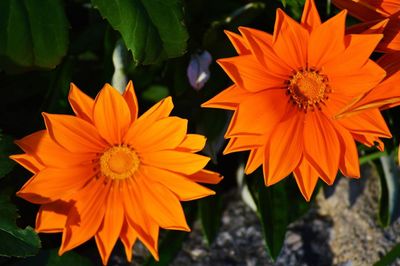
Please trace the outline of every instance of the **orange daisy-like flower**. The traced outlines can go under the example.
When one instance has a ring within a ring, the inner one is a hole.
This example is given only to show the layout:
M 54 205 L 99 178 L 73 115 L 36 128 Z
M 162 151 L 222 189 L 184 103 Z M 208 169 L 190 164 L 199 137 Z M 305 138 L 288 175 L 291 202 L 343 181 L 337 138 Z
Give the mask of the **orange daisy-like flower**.
M 281 10 L 277 10 L 274 35 L 257 30 L 243 27 L 239 28 L 241 35 L 226 32 L 240 56 L 218 60 L 218 62 L 233 81 L 233 85 L 202 105 L 206 107 L 219 108 L 236 111 L 225 136 L 231 139 L 224 153 L 251 150 L 245 172 L 249 174 L 263 164 L 265 182 L 268 186 L 280 181 L 292 172 L 304 197 L 309 200 L 319 177 L 328 184 L 333 184 L 339 168 L 345 176 L 356 178 L 360 177 L 358 156 L 355 140 L 369 146 L 379 143 L 379 148 L 384 149 L 379 137 L 392 137 L 378 108 L 370 108 L 349 116 L 335 117 L 348 105 L 356 101 L 379 84 L 385 76 L 385 70 L 368 58 L 382 37 L 381 34 L 345 35 L 346 10 L 322 24 L 313 0 L 307 0 L 305 6 L 301 23 L 297 23 Z
M 347 9 L 351 15 L 363 21 L 364 23 L 355 26 L 350 30 L 351 32 L 362 31 L 367 28 L 384 19 L 390 19 L 384 30 L 384 38 L 378 46 L 378 50 L 386 52 L 400 51 L 400 1 L 396 0 L 333 0 L 333 3 L 338 7 L 342 9 Z
M 187 134 L 187 120 L 169 115 L 174 105 L 170 97 L 159 102 L 138 118 L 138 105 L 131 81 L 122 96 L 107 83 L 94 100 L 87 96 L 72 84 L 68 100 L 77 116 L 44 113 L 46 129 L 32 134 L 16 142 L 24 150 L 25 154 L 11 156 L 13 159 L 32 172 L 34 176 L 24 185 L 17 195 L 33 203 L 41 204 L 36 221 L 36 231 L 43 233 L 55 233 L 62 232 L 62 242 L 59 255 L 70 250 L 94 237 L 103 262 L 106 265 L 116 241 L 120 238 L 124 246 L 128 261 L 132 256 L 132 247 L 137 239 L 145 245 L 156 259 L 158 259 L 158 236 L 159 228 L 189 231 L 180 202 L 198 199 L 215 193 L 197 182 L 214 184 L 219 182 L 221 178 L 218 174 L 203 169 L 210 158 L 193 153 L 200 151 L 205 144 L 205 137 L 195 134 Z

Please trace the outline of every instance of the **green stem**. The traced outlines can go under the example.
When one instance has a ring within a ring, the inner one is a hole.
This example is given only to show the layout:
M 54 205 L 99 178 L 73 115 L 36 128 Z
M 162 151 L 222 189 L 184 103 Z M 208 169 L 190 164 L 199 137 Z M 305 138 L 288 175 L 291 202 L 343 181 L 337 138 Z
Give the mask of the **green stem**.
M 361 166 L 362 165 L 379 158 L 383 156 L 387 156 L 388 155 L 386 151 L 382 152 L 377 152 L 363 156 L 362 156 L 359 161 Z

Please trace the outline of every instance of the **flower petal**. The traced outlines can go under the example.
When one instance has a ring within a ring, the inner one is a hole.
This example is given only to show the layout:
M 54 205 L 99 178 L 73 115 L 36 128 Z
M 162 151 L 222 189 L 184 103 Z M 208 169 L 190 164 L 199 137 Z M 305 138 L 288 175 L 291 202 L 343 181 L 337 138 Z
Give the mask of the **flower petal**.
M 264 135 L 256 135 L 252 136 L 244 136 L 234 137 L 231 139 L 223 152 L 224 155 L 229 153 L 242 151 L 249 150 L 256 148 L 258 148 L 264 145 L 267 137 Z
M 270 74 L 271 73 L 266 72 L 264 67 L 257 61 L 253 55 L 243 55 L 234 57 L 221 59 L 217 60 L 218 64 L 222 67 L 235 84 L 243 89 L 251 92 L 255 92 L 264 90 L 272 88 L 283 87 L 285 82 L 282 79 Z
M 92 162 L 96 155 L 95 153 L 73 153 L 69 151 L 62 147 L 54 141 L 46 130 L 41 130 L 29 135 L 25 137 L 20 140 L 16 141 L 16 144 L 27 153 L 35 157 L 42 164 L 48 167 L 67 168 L 74 166 L 83 165 L 88 164 Z
M 195 173 L 205 167 L 208 162 L 210 158 L 201 155 L 184 152 L 169 150 L 165 150 L 161 151 L 156 151 L 149 153 L 145 153 L 141 154 L 143 164 L 152 166 L 185 174 L 190 175 Z
M 369 60 L 370 56 L 383 36 L 384 35 L 378 34 L 357 34 L 353 35 L 349 35 L 345 36 L 345 42 L 348 43 L 346 49 L 338 56 L 329 61 L 324 65 L 324 69 L 328 69 L 329 74 L 330 73 L 334 72 L 335 75 L 346 75 L 363 67 Z M 344 64 L 347 67 L 343 67 Z
M 103 152 L 107 145 L 105 141 L 101 138 L 97 131 L 95 127 L 84 120 L 73 116 L 65 115 L 56 115 L 44 113 L 43 114 L 46 126 L 51 137 L 54 140 L 63 147 L 69 151 L 79 153 L 84 153 Z
M 389 15 L 389 13 L 383 12 L 382 13 L 383 9 L 378 12 L 377 13 L 378 6 L 372 4 L 371 5 L 372 1 L 365 1 L 345 0 L 332 0 L 333 4 L 335 5 L 341 9 L 348 9 L 352 16 L 354 16 L 361 20 L 374 20 L 381 19 Z M 375 1 L 377 3 L 381 1 Z
M 165 187 L 155 182 L 151 182 L 144 176 L 136 180 L 139 186 L 139 190 L 141 191 L 142 203 L 143 207 L 149 216 L 161 227 L 165 229 L 181 230 L 186 231 L 190 231 L 185 218 L 183 210 L 179 201 L 177 197 Z
M 273 48 L 275 52 L 279 57 L 283 61 L 288 65 L 294 70 L 296 70 L 307 66 L 307 47 L 309 37 L 309 33 L 305 28 L 288 16 L 279 8 L 276 13 L 276 17 L 274 33 L 273 40 Z
M 273 76 L 281 79 L 282 83 L 289 78 L 289 76 L 292 72 L 292 68 L 283 61 L 275 52 L 273 48 L 272 41 L 272 36 L 265 34 L 264 35 L 260 34 L 260 31 L 249 28 L 244 27 L 240 27 L 240 31 L 246 39 L 253 54 L 259 62 L 265 69 L 265 71 L 272 74 Z
M 344 10 L 332 18 L 322 24 L 311 32 L 308 48 L 308 65 L 320 69 L 324 66 L 324 64 L 327 62 L 341 54 L 345 49 L 344 35 L 345 33 L 345 21 L 347 12 L 348 11 Z
M 76 247 L 87 241 L 95 235 L 99 228 L 104 218 L 106 197 L 108 194 L 111 182 L 106 183 L 102 180 L 92 179 L 90 183 L 74 198 L 75 202 L 68 215 L 68 218 L 62 236 L 62 243 L 58 253 L 61 255 L 67 251 Z
M 105 203 L 106 204 L 106 208 L 102 225 L 100 227 L 95 237 L 97 246 L 101 256 L 103 264 L 107 265 L 108 260 L 121 232 L 124 220 L 124 208 L 122 202 L 121 192 L 121 188 L 120 183 L 113 181 Z
M 125 138 L 124 143 L 131 144 L 139 153 L 146 152 L 156 151 L 168 149 L 173 149 L 177 147 L 184 139 L 186 135 L 188 121 L 186 119 L 182 119 L 178 117 L 168 117 L 156 121 L 140 131 L 129 131 Z
M 356 141 L 368 147 L 376 147 L 381 151 L 383 152 L 384 150 L 384 144 L 377 136 L 368 134 L 360 135 L 355 133 L 351 133 L 351 134 Z
M 144 130 L 154 123 L 155 121 L 168 117 L 172 110 L 174 106 L 172 102 L 172 98 L 170 96 L 160 101 L 154 105 L 138 118 L 129 128 L 125 136 L 125 138 L 129 138 L 127 137 L 133 136 Z
M 203 169 L 191 175 L 185 177 L 195 182 L 211 184 L 218 184 L 223 178 L 219 173 Z
M 311 165 L 320 175 L 323 180 L 330 185 L 334 182 L 339 167 L 340 145 L 336 131 L 332 123 L 323 113 L 317 112 L 311 112 L 306 115 L 304 127 L 304 139 L 305 157 Z
M 14 160 L 16 162 L 21 165 L 32 173 L 35 174 L 37 173 L 44 168 L 44 165 L 39 162 L 35 157 L 27 154 L 17 154 L 19 155 L 14 155 L 10 156 L 10 159 Z
M 308 201 L 310 201 L 313 192 L 318 180 L 318 176 L 319 176 L 317 172 L 310 163 L 308 163 L 306 159 L 303 158 L 299 165 L 294 171 L 294 175 L 296 182 L 297 183 L 304 198 Z
M 123 94 L 123 98 L 124 98 L 129 108 L 131 116 L 131 122 L 133 122 L 137 119 L 138 115 L 138 103 L 137 98 L 135 93 L 134 88 L 132 81 L 128 81 L 130 82 L 128 83 Z
M 275 89 L 256 93 L 247 97 L 240 105 L 237 111 L 232 119 L 231 124 L 226 133 L 226 137 L 232 137 L 245 134 L 262 134 L 272 130 L 276 124 L 280 122 L 282 118 L 290 107 L 288 102 L 288 98 L 283 89 Z
M 346 117 L 337 120 L 341 125 L 352 133 L 363 135 L 365 134 L 374 135 L 378 137 L 383 137 L 390 138 L 391 134 L 382 115 L 378 109 L 369 109 L 359 113 Z
M 65 226 L 67 219 L 68 214 L 71 208 L 72 204 L 61 200 L 42 205 L 37 213 L 35 231 L 42 233 L 55 233 L 62 232 Z
M 261 166 L 264 161 L 264 155 L 265 149 L 262 147 L 261 147 L 250 151 L 249 157 L 245 167 L 245 173 L 248 175 L 255 171 L 257 168 Z
M 389 19 L 381 20 L 383 19 L 380 19 L 376 20 L 370 21 L 363 23 L 359 23 L 346 28 L 346 34 L 380 34 L 384 33 L 384 30 L 387 25 L 389 21 Z
M 311 32 L 319 26 L 321 25 L 321 21 L 317 8 L 316 8 L 314 0 L 306 0 L 304 7 L 303 14 L 302 12 L 301 24 L 310 32 Z
M 121 242 L 123 243 L 126 255 L 128 262 L 131 262 L 132 258 L 132 252 L 133 246 L 135 243 L 138 237 L 137 233 L 136 232 L 132 226 L 131 227 L 127 221 L 125 221 L 122 227 L 120 237 L 121 238 Z
M 250 54 L 250 50 L 247 48 L 247 44 L 244 38 L 238 34 L 225 30 L 224 31 L 224 32 L 228 37 L 230 41 L 234 47 L 237 53 L 240 55 Z
M 345 176 L 353 178 L 360 178 L 360 167 L 357 148 L 355 141 L 353 137 L 350 132 L 337 123 L 336 122 L 335 127 L 337 131 L 340 144 L 341 153 L 340 158 L 339 164 L 339 168 L 343 174 Z
M 78 191 L 85 186 L 88 181 L 94 177 L 95 173 L 92 166 L 81 166 L 79 167 L 70 167 L 68 170 L 56 168 L 46 168 L 42 170 L 29 180 L 17 193 L 17 195 L 33 203 L 42 204 L 57 200 L 61 198 L 64 198 L 73 193 Z
M 159 259 L 158 250 L 158 240 L 159 226 L 149 217 L 144 209 L 143 200 L 140 193 L 139 189 L 138 184 L 135 180 L 130 180 L 123 183 L 122 195 L 126 218 L 130 227 L 134 229 L 137 235 L 140 240 L 147 248 L 157 261 Z
M 325 69 L 324 72 L 329 78 L 329 84 L 332 89 L 334 93 L 345 95 L 352 97 L 359 97 L 371 90 L 381 82 L 387 73 L 372 60 L 368 60 L 368 62 L 363 66 L 348 73 L 337 73 L 335 69 Z
M 278 182 L 290 174 L 298 165 L 302 156 L 303 150 L 303 134 L 304 114 L 300 113 L 296 115 L 291 114 L 287 119 L 277 125 L 271 135 L 265 147 L 265 159 L 263 167 L 265 182 L 266 186 L 272 185 Z
M 99 132 L 100 135 L 111 144 L 113 145 L 122 144 L 122 139 L 127 131 L 131 123 L 131 117 L 129 108 L 127 103 L 119 92 L 108 84 L 106 84 L 100 92 L 96 98 L 94 108 L 94 113 L 93 117 L 94 123 Z
M 358 112 L 369 109 L 380 108 L 381 110 L 386 109 L 392 108 L 396 106 L 400 105 L 400 90 L 399 86 L 400 82 L 400 72 L 395 73 L 397 74 L 392 75 L 366 94 L 356 102 L 347 107 L 346 109 L 342 110 L 342 114 L 345 116 Z
M 386 71 L 387 75 L 387 77 L 389 77 L 393 75 L 399 71 L 400 67 L 400 50 L 399 52 L 388 54 L 386 54 L 380 57 L 377 61 L 378 65 L 379 65 Z
M 207 139 L 203 135 L 195 134 L 187 134 L 183 140 L 178 146 L 176 149 L 177 151 L 190 152 L 197 152 L 201 151 L 204 147 Z
M 91 123 L 93 119 L 93 114 L 94 100 L 81 91 L 75 84 L 71 83 L 70 85 L 70 89 L 68 97 L 68 99 L 73 110 L 77 117 L 81 118 Z
M 215 192 L 194 182 L 186 177 L 173 172 L 153 167 L 148 166 L 142 168 L 142 173 L 145 177 L 154 182 L 158 182 L 173 192 L 177 196 L 180 201 L 186 201 L 193 200 L 205 197 L 210 195 L 214 195 Z
M 243 99 L 251 94 L 250 92 L 235 85 L 231 85 L 230 87 L 224 90 L 215 96 L 211 99 L 201 105 L 202 107 L 211 108 L 218 108 L 230 110 L 236 110 L 239 103 L 243 101 Z

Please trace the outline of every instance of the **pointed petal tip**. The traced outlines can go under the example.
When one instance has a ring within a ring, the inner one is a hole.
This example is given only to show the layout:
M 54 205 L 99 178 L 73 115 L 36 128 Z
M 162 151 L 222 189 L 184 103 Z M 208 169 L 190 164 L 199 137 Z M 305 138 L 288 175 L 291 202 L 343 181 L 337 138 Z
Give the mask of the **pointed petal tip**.
M 124 94 L 131 90 L 134 92 L 134 86 L 132 80 L 129 80 L 126 86 L 123 94 Z
M 307 195 L 303 194 L 304 199 L 308 202 L 310 202 L 311 198 L 312 195 Z
M 164 103 L 171 105 L 173 108 L 174 106 L 173 100 L 171 96 L 168 96 L 162 100 L 160 100 Z
M 228 37 L 232 35 L 233 35 L 237 34 L 233 32 L 225 29 L 224 31 L 223 29 L 224 35 L 225 33 Z

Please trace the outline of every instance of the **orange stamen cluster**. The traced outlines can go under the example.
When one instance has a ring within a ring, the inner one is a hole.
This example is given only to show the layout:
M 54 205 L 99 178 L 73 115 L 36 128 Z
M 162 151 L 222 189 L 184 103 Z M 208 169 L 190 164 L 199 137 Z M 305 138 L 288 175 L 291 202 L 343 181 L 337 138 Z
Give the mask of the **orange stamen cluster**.
M 298 106 L 298 108 L 304 110 L 306 113 L 310 108 L 313 112 L 316 108 L 320 109 L 320 104 L 327 100 L 328 96 L 327 94 L 331 92 L 331 90 L 328 85 L 328 80 L 326 76 L 319 73 L 319 71 L 314 69 L 303 69 L 296 72 L 289 78 L 288 82 L 287 93 L 290 97 L 290 101 L 294 104 Z
M 126 146 L 114 146 L 105 151 L 101 156 L 99 161 L 101 174 L 113 180 L 122 180 L 133 176 L 136 171 L 139 167 L 140 161 L 139 157 L 135 151 L 131 148 Z

